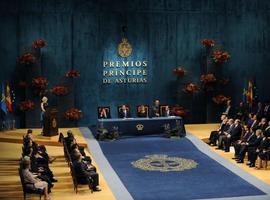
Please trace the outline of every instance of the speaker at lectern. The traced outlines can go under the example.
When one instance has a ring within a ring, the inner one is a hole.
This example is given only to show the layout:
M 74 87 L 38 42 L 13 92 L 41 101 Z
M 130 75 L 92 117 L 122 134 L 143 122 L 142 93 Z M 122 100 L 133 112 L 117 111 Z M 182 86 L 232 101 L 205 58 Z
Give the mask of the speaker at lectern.
M 49 108 L 47 108 L 45 113 L 44 120 L 43 132 L 43 136 L 53 136 L 58 135 L 58 124 L 57 115 L 58 111 L 57 108 L 53 107 Z

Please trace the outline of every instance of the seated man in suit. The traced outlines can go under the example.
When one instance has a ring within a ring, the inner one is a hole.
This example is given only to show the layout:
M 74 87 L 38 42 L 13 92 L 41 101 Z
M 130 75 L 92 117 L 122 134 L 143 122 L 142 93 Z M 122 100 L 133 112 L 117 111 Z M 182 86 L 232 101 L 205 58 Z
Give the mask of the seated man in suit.
M 225 138 L 224 139 L 224 148 L 225 152 L 229 152 L 230 150 L 230 148 L 231 144 L 235 142 L 240 139 L 242 132 L 242 128 L 240 122 L 239 118 L 238 120 L 237 118 L 234 123 L 234 126 L 231 132 L 227 134 Z
M 267 119 L 266 118 L 262 118 L 258 125 L 258 129 L 260 129 L 264 132 L 268 125 L 267 123 Z
M 111 118 L 110 113 L 110 108 L 108 107 L 99 107 L 98 110 L 98 119 L 104 119 Z
M 209 140 L 208 144 L 211 145 L 217 146 L 216 145 L 216 143 L 219 135 L 222 134 L 226 126 L 228 119 L 226 115 L 221 115 L 221 122 L 217 130 L 212 131 L 210 134 Z
M 227 125 L 226 131 L 224 131 L 220 136 L 219 134 L 218 143 L 218 147 L 215 149 L 224 149 L 225 145 L 224 147 L 224 141 L 227 137 L 228 136 L 230 135 L 234 127 L 234 121 L 233 119 L 229 119 Z
M 160 117 L 160 102 L 157 98 L 157 100 L 155 100 L 154 105 L 152 107 L 152 117 Z
M 77 154 L 74 159 L 75 159 L 73 163 L 76 176 L 77 180 L 79 184 L 85 184 L 89 181 L 92 185 L 93 192 L 94 191 L 100 191 L 99 187 L 98 189 L 99 181 L 99 177 L 98 173 L 97 173 L 86 164 L 83 162 L 82 161 L 82 156 L 79 154 Z
M 119 118 L 130 118 L 130 112 L 129 108 L 125 105 L 124 104 L 119 108 L 119 112 L 118 115 L 119 113 Z
M 168 117 L 172 115 L 170 109 L 171 108 L 167 105 L 165 106 L 161 106 L 161 110 L 163 110 L 161 112 L 163 117 Z
M 235 142 L 234 146 L 235 152 L 235 157 L 232 159 L 238 159 L 239 157 L 239 155 L 242 145 L 245 145 L 247 141 L 248 141 L 252 134 L 248 125 L 244 125 L 243 130 L 244 128 L 243 133 L 243 135 L 241 139 Z
M 143 105 L 139 105 L 141 106 L 138 106 L 137 111 L 137 116 L 140 117 L 148 117 L 148 110 L 149 110 L 148 106 Z

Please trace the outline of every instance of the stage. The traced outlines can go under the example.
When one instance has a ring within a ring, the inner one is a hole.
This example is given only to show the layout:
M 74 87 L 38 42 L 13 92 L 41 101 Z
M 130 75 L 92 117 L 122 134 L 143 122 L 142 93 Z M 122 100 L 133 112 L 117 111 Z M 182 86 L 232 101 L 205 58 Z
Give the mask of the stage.
M 91 194 L 87 187 L 80 187 L 77 195 L 74 191 L 71 178 L 67 164 L 64 159 L 62 143 L 58 143 L 58 135 L 50 138 L 40 136 L 40 129 L 33 129 L 34 133 L 34 138 L 38 143 L 45 144 L 50 155 L 57 157 L 57 160 L 51 166 L 52 171 L 54 172 L 58 180 L 51 195 L 53 199 L 75 199 L 82 200 L 90 198 L 94 200 L 106 200 L 123 199 L 128 200 L 128 198 L 121 198 L 125 195 L 132 194 L 130 198 L 135 199 L 132 191 L 136 191 L 137 189 L 132 189 L 132 184 L 131 186 L 126 182 L 137 179 L 132 179 L 119 182 L 115 181 L 123 178 L 124 174 L 119 173 L 114 163 L 110 169 L 106 164 L 107 161 L 99 158 L 109 153 L 105 150 L 101 151 L 106 146 L 117 146 L 117 144 L 126 143 L 124 140 L 118 140 L 114 142 L 105 142 L 100 145 L 92 136 L 88 128 L 71 128 L 77 140 L 81 145 L 88 146 L 87 154 L 91 155 L 100 175 L 100 186 L 102 191 Z M 22 137 L 26 132 L 27 129 L 19 129 L 0 133 L 0 149 L 1 153 L 0 158 L 0 199 L 22 199 L 22 190 L 17 171 L 19 158 L 21 157 Z M 236 164 L 231 158 L 233 157 L 233 153 L 225 153 L 222 151 L 217 151 L 205 144 L 205 151 L 211 152 L 216 156 L 216 160 L 223 159 L 233 167 L 238 168 L 243 172 L 255 177 L 266 184 L 270 187 L 269 169 L 267 170 L 257 170 L 248 168 L 245 164 Z M 216 128 L 218 124 L 201 124 L 199 125 L 185 125 L 188 135 L 197 139 L 198 141 L 207 139 L 210 131 Z M 158 137 L 150 139 L 137 138 L 131 138 L 133 144 L 139 143 L 144 144 L 153 139 L 154 140 L 148 144 L 151 144 L 157 141 L 157 147 L 168 142 L 172 144 L 178 149 L 177 144 L 182 140 L 168 141 L 169 139 L 162 138 L 158 136 Z M 182 149 L 176 156 L 180 156 L 188 159 L 192 159 L 199 163 L 196 157 L 192 157 L 186 150 Z M 142 144 L 140 152 L 145 152 L 137 158 L 143 158 L 145 154 L 152 154 L 156 153 L 151 146 L 148 151 Z M 120 155 L 116 158 L 115 163 L 121 164 L 122 161 L 116 162 L 117 160 L 121 160 Z M 66 135 L 68 128 L 59 130 Z M 254 194 L 260 193 L 260 191 L 253 190 Z M 128 149 L 133 146 L 128 145 L 126 151 L 128 154 Z M 36 199 L 36 196 L 32 196 L 28 199 Z M 131 166 L 130 168 L 126 168 L 126 170 L 134 170 Z M 191 170 L 183 173 L 189 173 L 193 171 Z M 114 173 L 111 173 L 111 169 L 113 169 Z M 172 190 L 170 195 L 173 196 Z M 99 148 L 99 152 L 95 151 Z M 166 152 L 161 149 L 164 154 Z M 122 196 L 116 193 L 121 193 Z M 169 147 L 171 145 L 165 145 Z M 137 159 L 132 159 L 133 161 Z

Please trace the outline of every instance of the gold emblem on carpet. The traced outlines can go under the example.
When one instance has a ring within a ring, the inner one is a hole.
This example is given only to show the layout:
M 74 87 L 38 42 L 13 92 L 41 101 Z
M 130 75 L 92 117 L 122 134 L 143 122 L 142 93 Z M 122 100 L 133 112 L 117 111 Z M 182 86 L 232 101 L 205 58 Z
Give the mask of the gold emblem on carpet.
M 170 157 L 167 155 L 163 155 L 156 154 L 152 155 L 147 155 L 143 158 L 136 161 L 131 162 L 132 165 L 136 168 L 138 168 L 142 170 L 151 171 L 169 172 L 173 172 L 189 170 L 197 167 L 198 163 L 191 159 L 187 159 L 179 157 Z

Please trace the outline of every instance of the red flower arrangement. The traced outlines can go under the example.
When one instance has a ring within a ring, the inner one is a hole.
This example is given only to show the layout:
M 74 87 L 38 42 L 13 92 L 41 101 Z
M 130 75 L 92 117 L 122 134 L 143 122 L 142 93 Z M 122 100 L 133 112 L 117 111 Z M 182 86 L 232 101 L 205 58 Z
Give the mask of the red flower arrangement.
M 222 94 L 219 95 L 215 96 L 211 99 L 217 104 L 222 104 L 226 102 L 227 102 L 228 99 L 229 101 L 230 97 L 227 97 Z
M 76 108 L 71 108 L 67 110 L 64 114 L 65 118 L 72 121 L 76 121 L 82 118 L 82 111 Z
M 36 57 L 31 53 L 26 53 L 22 55 L 19 57 L 19 62 L 22 64 L 34 64 L 36 61 Z
M 212 58 L 215 63 L 220 63 L 228 61 L 229 57 L 230 59 L 230 54 L 228 52 L 224 51 L 214 51 L 212 55 Z
M 190 83 L 186 85 L 185 86 L 183 90 L 184 92 L 189 93 L 194 93 L 199 91 L 200 89 L 198 86 L 192 83 Z
M 217 80 L 214 74 L 212 73 L 207 73 L 209 74 L 205 74 L 201 75 L 201 81 L 206 84 L 207 83 L 213 83 L 217 81 Z
M 186 109 L 185 111 L 184 107 L 178 106 L 176 106 L 172 108 L 172 112 L 175 116 L 179 116 L 182 117 L 186 116 Z
M 32 81 L 32 86 L 40 89 L 44 89 L 48 84 L 48 80 L 46 78 L 42 77 L 36 77 L 38 78 L 33 78 Z
M 19 107 L 20 110 L 22 111 L 26 111 L 34 109 L 35 105 L 33 101 L 29 100 L 24 101 L 20 102 Z
M 176 74 L 178 76 L 184 76 L 186 72 L 186 71 L 183 67 L 179 67 L 175 69 L 174 68 L 173 73 Z
M 224 85 L 228 84 L 229 80 L 230 79 L 227 79 L 223 78 L 219 80 L 219 83 L 223 85 Z
M 201 41 L 202 45 L 204 45 L 206 47 L 213 47 L 215 45 L 215 41 L 212 39 L 204 39 Z
M 47 44 L 45 40 L 41 39 L 36 39 L 38 40 L 34 40 L 32 43 L 32 47 L 36 49 L 41 48 L 45 46 L 47 45 L 45 44 Z
M 68 71 L 65 76 L 69 78 L 76 78 L 80 76 L 80 72 L 76 70 L 73 69 L 73 70 Z
M 19 87 L 24 88 L 28 87 L 28 83 L 25 81 L 20 81 L 18 84 Z
M 58 96 L 61 96 L 69 94 L 67 93 L 69 92 L 67 87 L 59 85 L 55 86 L 52 88 L 52 93 Z

